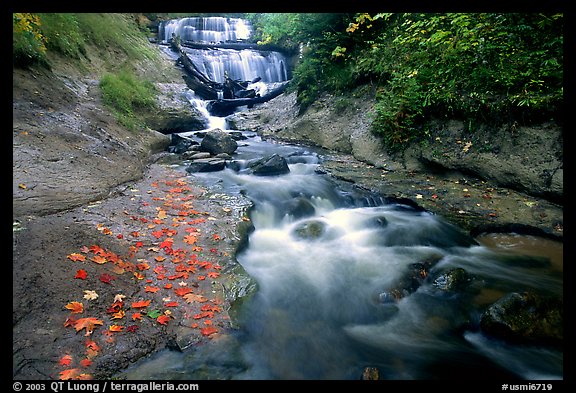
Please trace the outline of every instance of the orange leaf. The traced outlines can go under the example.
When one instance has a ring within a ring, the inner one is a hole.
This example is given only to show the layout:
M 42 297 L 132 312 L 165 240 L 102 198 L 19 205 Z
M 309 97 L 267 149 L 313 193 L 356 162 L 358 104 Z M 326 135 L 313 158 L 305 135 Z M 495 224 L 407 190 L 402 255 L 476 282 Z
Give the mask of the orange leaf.
M 63 366 L 68 366 L 70 365 L 72 361 L 72 356 L 68 354 L 66 355 L 65 355 L 60 359 L 58 363 Z
M 87 338 L 85 345 L 88 348 L 93 350 L 97 352 L 98 350 L 99 352 L 100 348 L 96 342 L 92 340 L 88 339 Z
M 124 326 L 116 325 L 112 325 L 109 327 L 109 331 L 114 332 L 121 332 L 124 328 Z
M 83 304 L 79 302 L 70 302 L 64 307 L 67 309 L 72 310 L 70 311 L 74 314 L 81 313 L 83 312 Z
M 151 300 L 141 300 L 143 301 L 133 302 L 132 304 L 132 308 L 142 308 L 146 307 L 150 304 Z
M 175 293 L 179 296 L 183 296 L 192 292 L 192 289 L 184 287 L 179 288 L 175 289 Z
M 165 315 L 161 315 L 157 317 L 157 321 L 161 324 L 164 325 L 168 324 L 167 323 L 170 319 L 171 318 Z
M 162 209 L 160 209 L 158 213 L 157 217 L 159 220 L 166 219 L 167 217 L 166 211 Z
M 192 245 L 196 243 L 197 239 L 197 237 L 192 235 L 185 235 L 183 239 L 186 244 Z
M 68 255 L 67 258 L 75 262 L 78 261 L 83 261 L 87 258 L 83 255 L 78 253 L 72 253 Z
M 59 379 L 63 380 L 78 379 L 82 372 L 80 369 L 76 368 L 72 369 L 68 369 L 60 372 L 60 377 Z
M 85 368 L 89 367 L 92 363 L 93 362 L 89 359 L 84 359 L 80 361 L 80 365 Z
M 92 256 L 91 260 L 96 263 L 101 264 L 105 264 L 107 261 L 107 259 L 99 255 L 97 255 L 93 257 Z
M 145 288 L 145 292 L 150 292 L 154 293 L 158 291 L 159 290 L 161 289 L 158 287 L 146 286 Z
M 217 332 L 217 329 L 212 326 L 209 326 L 200 330 L 202 335 L 207 336 L 208 336 Z
M 79 319 L 75 322 L 74 326 L 77 332 L 83 329 L 87 329 L 86 330 L 85 336 L 89 336 L 93 331 L 97 324 L 98 325 L 103 325 L 103 321 L 93 317 L 86 317 L 88 318 L 83 318 Z
M 178 305 L 179 304 L 175 301 L 170 302 L 166 303 L 163 305 L 166 307 L 177 307 Z
M 208 300 L 207 298 L 201 295 L 193 294 L 194 293 L 189 293 L 183 296 L 187 303 L 191 303 L 195 301 L 201 303 L 207 302 Z
M 206 275 L 211 278 L 217 278 L 220 274 L 221 273 L 215 272 L 210 272 Z

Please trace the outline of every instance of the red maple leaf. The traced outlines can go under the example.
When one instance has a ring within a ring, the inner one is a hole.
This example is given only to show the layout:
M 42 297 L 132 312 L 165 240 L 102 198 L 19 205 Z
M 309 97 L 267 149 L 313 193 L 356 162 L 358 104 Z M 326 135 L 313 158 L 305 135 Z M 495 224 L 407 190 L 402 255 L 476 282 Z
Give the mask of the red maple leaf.
M 87 277 L 87 272 L 85 270 L 81 269 L 79 270 L 78 270 L 74 278 L 76 279 L 80 279 L 85 280 Z
M 99 278 L 101 282 L 109 284 L 111 284 L 111 281 L 116 279 L 116 278 L 110 275 L 111 274 L 103 273 Z
M 141 300 L 143 301 L 133 302 L 132 304 L 132 308 L 142 308 L 146 307 L 150 304 L 151 300 Z
M 186 287 L 183 287 L 175 289 L 175 293 L 179 296 L 183 296 L 187 294 L 192 292 L 192 289 Z
M 170 319 L 171 318 L 165 315 L 161 315 L 157 317 L 157 321 L 161 324 L 164 325 L 168 324 L 167 323 Z
M 68 366 L 70 365 L 72 361 L 72 356 L 68 354 L 66 355 L 65 355 L 60 359 L 58 363 L 63 366 Z
M 217 332 L 217 329 L 212 326 L 207 326 L 209 327 L 202 328 L 200 331 L 202 335 L 207 336 L 208 336 Z

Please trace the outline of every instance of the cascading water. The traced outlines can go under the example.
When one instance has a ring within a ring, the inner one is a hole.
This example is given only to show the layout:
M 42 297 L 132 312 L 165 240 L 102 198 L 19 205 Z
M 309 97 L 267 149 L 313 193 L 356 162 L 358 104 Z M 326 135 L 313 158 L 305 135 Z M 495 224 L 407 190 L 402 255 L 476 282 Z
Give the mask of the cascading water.
M 270 51 L 265 52 L 248 49 L 238 50 L 227 49 L 209 50 L 184 48 L 185 51 L 196 66 L 201 71 L 212 80 L 220 83 L 224 82 L 224 72 L 226 71 L 231 79 L 245 81 L 251 81 L 259 77 L 264 82 L 270 83 L 275 82 L 282 82 L 288 80 L 288 73 L 284 56 L 277 52 Z
M 182 41 L 189 41 L 203 43 L 211 43 L 234 42 L 248 39 L 252 33 L 252 29 L 249 23 L 243 19 L 235 18 L 216 17 L 191 17 L 171 20 L 161 23 L 159 27 L 159 34 L 161 41 L 167 42 L 171 39 L 173 34 L 180 37 Z
M 530 291 L 562 297 L 563 292 L 562 253 L 555 250 L 549 257 L 533 252 L 540 247 L 555 248 L 557 244 L 547 245 L 537 238 L 512 236 L 507 242 L 516 245 L 527 239 L 536 243 L 515 251 L 511 245 L 500 249 L 490 237 L 479 243 L 437 216 L 407 205 L 391 202 L 341 183 L 317 171 L 323 157 L 309 149 L 263 140 L 253 133 L 244 132 L 245 138 L 234 155 L 235 165 L 218 172 L 192 174 L 198 182 L 218 193 L 242 193 L 255 203 L 250 217 L 254 225 L 247 248 L 236 257 L 244 268 L 258 283 L 258 292 L 238 309 L 238 331 L 207 349 L 159 353 L 148 365 L 132 368 L 125 376 L 135 379 L 359 379 L 364 367 L 378 367 L 381 379 L 495 379 L 563 379 L 563 353 L 561 349 L 534 345 L 515 345 L 485 335 L 479 328 L 479 319 L 487 306 L 508 293 Z M 257 176 L 249 170 L 251 161 L 277 153 L 286 159 L 290 172 L 276 176 Z

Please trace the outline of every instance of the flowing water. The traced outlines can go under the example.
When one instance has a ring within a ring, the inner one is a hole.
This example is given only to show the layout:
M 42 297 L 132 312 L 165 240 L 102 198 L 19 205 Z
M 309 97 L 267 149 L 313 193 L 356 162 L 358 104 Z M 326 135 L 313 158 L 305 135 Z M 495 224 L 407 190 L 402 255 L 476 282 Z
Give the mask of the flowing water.
M 473 239 L 438 216 L 407 205 L 392 203 L 347 184 L 338 183 L 318 170 L 323 158 L 322 154 L 309 148 L 263 140 L 254 133 L 244 132 L 245 137 L 234 156 L 235 166 L 219 172 L 191 174 L 195 180 L 218 192 L 241 193 L 255 202 L 251 217 L 255 229 L 249 236 L 248 246 L 236 258 L 258 284 L 258 292 L 239 307 L 236 332 L 219 341 L 180 353 L 167 350 L 126 372 L 128 378 L 158 379 L 359 379 L 365 367 L 378 367 L 381 379 L 494 379 L 498 378 L 563 379 L 563 354 L 561 350 L 535 346 L 511 345 L 483 334 L 478 326 L 483 309 L 505 294 L 529 290 L 562 296 L 563 289 L 562 244 L 537 237 L 508 234 L 489 234 Z M 288 161 L 290 172 L 280 176 L 254 176 L 248 166 L 252 160 L 277 153 Z M 446 273 L 456 268 L 464 269 L 469 279 L 456 290 L 446 287 Z M 226 129 L 225 119 L 211 118 L 212 124 Z M 178 167 L 184 172 L 187 163 Z M 194 132 L 183 134 L 194 138 Z

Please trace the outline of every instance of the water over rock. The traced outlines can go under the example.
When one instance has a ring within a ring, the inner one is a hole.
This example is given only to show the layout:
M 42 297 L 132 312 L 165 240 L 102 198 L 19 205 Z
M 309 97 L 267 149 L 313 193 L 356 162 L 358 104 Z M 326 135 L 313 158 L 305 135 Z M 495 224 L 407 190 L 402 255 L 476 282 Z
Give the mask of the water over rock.
M 501 298 L 493 304 L 483 313 L 480 323 L 481 330 L 488 335 L 512 342 L 539 344 L 550 344 L 561 345 L 563 341 L 563 301 L 559 298 L 541 295 L 530 292 L 519 293 L 513 292 Z
M 255 161 L 249 164 L 249 168 L 251 169 L 253 174 L 257 176 L 274 176 L 279 175 L 286 174 L 290 172 L 286 159 L 281 156 L 277 154 L 273 154 L 273 155 L 265 157 L 261 159 Z

